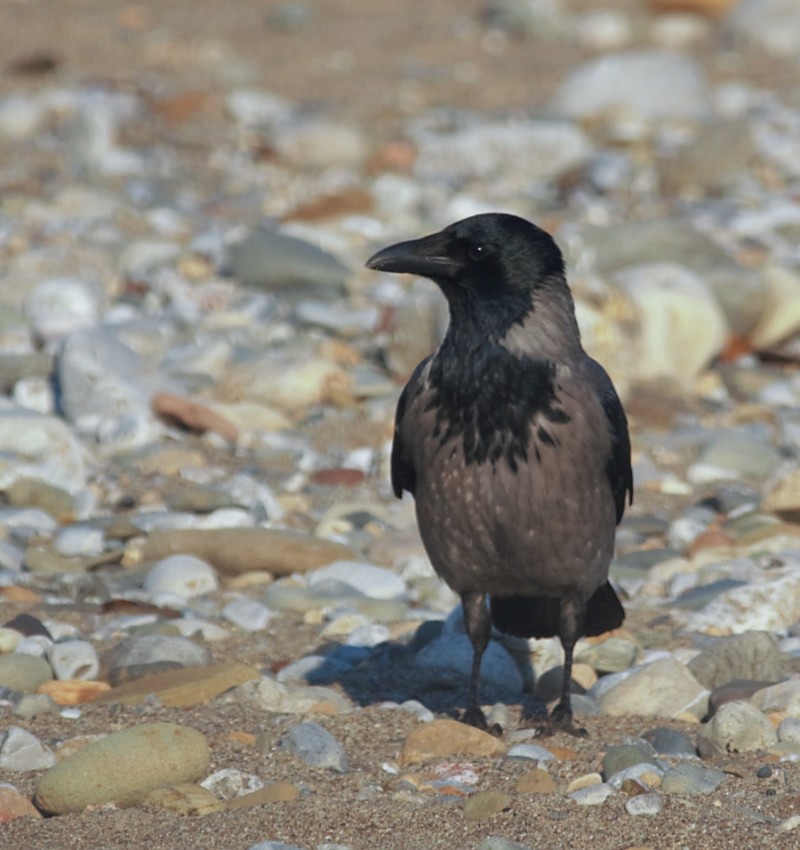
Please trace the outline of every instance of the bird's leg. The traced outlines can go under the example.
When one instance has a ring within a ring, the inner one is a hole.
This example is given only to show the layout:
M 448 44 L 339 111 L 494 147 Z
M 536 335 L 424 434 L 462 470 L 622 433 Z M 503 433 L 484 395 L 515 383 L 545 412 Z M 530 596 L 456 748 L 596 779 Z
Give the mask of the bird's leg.
M 481 661 L 489 641 L 491 629 L 491 616 L 486 601 L 486 595 L 482 593 L 465 592 L 461 596 L 463 609 L 465 629 L 473 649 L 473 656 L 467 706 L 461 721 L 484 730 L 488 730 L 488 724 L 479 703 L 478 691 Z
M 559 635 L 564 651 L 563 678 L 560 698 L 550 714 L 548 722 L 551 729 L 563 731 L 579 737 L 584 737 L 588 734 L 584 728 L 574 726 L 570 691 L 571 687 L 573 656 L 574 647 L 578 638 L 583 632 L 585 613 L 585 599 L 577 594 L 571 594 L 562 598 L 560 606 L 559 627 Z

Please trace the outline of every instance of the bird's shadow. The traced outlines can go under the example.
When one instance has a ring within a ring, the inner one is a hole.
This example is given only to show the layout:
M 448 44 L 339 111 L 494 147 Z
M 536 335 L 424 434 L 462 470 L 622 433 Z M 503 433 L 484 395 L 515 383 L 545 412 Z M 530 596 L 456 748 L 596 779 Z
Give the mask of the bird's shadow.
M 323 658 L 315 668 L 304 675 L 302 681 L 309 685 L 338 686 L 357 706 L 364 707 L 390 702 L 400 704 L 410 701 L 416 701 L 435 714 L 461 719 L 467 704 L 469 673 L 455 665 L 449 674 L 433 675 L 423 672 L 415 662 L 416 650 L 413 642 L 387 641 L 363 650 L 363 657 L 355 663 L 344 666 L 340 657 L 353 649 L 342 644 L 326 643 L 319 646 L 312 653 Z M 525 688 L 505 687 L 489 677 L 481 677 L 480 700 L 484 706 L 491 706 L 499 703 L 520 711 L 521 718 L 539 722 L 547 717 L 547 706 L 533 695 L 534 670 L 528 656 L 515 658 Z

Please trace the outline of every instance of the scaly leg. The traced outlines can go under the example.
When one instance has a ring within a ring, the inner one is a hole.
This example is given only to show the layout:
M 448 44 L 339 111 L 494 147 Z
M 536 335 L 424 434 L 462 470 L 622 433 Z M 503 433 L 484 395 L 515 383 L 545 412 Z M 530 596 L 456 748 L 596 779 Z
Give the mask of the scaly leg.
M 585 599 L 576 592 L 562 598 L 560 606 L 559 635 L 565 653 L 561 697 L 549 716 L 548 724 L 553 731 L 560 730 L 579 737 L 584 737 L 588 734 L 584 728 L 574 726 L 570 692 L 574 647 L 579 637 L 584 634 Z
M 488 730 L 488 724 L 479 703 L 478 691 L 481 661 L 489 641 L 491 629 L 491 616 L 486 601 L 486 594 L 468 592 L 461 595 L 463 609 L 465 629 L 473 649 L 473 657 L 468 696 L 467 706 L 462 718 L 463 722 L 484 730 Z

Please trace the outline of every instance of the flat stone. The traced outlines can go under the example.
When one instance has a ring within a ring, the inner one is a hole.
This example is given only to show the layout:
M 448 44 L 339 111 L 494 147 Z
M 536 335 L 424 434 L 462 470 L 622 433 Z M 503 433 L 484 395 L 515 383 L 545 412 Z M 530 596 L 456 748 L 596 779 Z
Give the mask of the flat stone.
M 659 814 L 662 809 L 663 805 L 660 795 L 655 794 L 640 794 L 627 800 L 625 804 L 625 808 L 628 814 L 635 816 L 645 815 L 652 816 Z
M 164 706 L 177 707 L 186 707 L 209 701 L 230 689 L 245 682 L 261 678 L 257 669 L 242 663 L 233 662 L 207 665 L 175 670 L 148 676 L 120 685 L 100 695 L 95 701 L 100 704 L 115 703 L 126 705 L 137 705 L 143 703 L 152 693 Z
M 448 719 L 439 719 L 416 727 L 406 738 L 402 746 L 399 758 L 400 765 L 408 765 L 454 755 L 495 756 L 505 753 L 505 746 L 501 741 L 488 733 L 457 721 Z
M 628 669 L 636 662 L 641 652 L 640 647 L 631 639 L 613 636 L 603 640 L 580 647 L 575 656 L 576 661 L 590 665 L 597 673 L 604 674 L 618 672 Z
M 83 811 L 87 806 L 113 802 L 121 806 L 137 805 L 153 790 L 161 786 L 191 783 L 207 773 L 210 762 L 210 751 L 205 736 L 193 729 L 172 723 L 149 723 L 115 732 L 83 748 L 48 771 L 39 782 L 35 795 L 35 803 L 43 812 L 54 814 Z
M 225 808 L 225 803 L 217 798 L 212 792 L 197 784 L 185 783 L 156 788 L 147 795 L 144 802 L 150 808 L 160 809 L 184 816 L 200 816 L 220 811 Z
M 556 784 L 554 780 L 546 770 L 539 768 L 527 772 L 518 778 L 515 786 L 517 791 L 521 793 L 550 794 L 554 792 L 556 788 Z
M 613 787 L 604 783 L 597 783 L 568 793 L 568 797 L 580 805 L 587 806 L 601 805 L 615 792 Z
M 783 713 L 791 716 L 800 717 L 800 679 L 793 678 L 761 689 L 755 692 L 750 701 L 754 706 L 766 713 L 774 712 Z
M 751 631 L 738 635 L 722 638 L 690 660 L 687 666 L 694 677 L 705 687 L 713 689 L 736 679 L 754 679 L 779 680 L 783 671 L 783 665 L 777 637 L 772 633 L 761 631 Z
M 661 788 L 665 794 L 705 794 L 710 793 L 717 789 L 726 776 L 722 771 L 690 763 L 682 763 L 667 770 L 663 779 Z
M 270 782 L 262 788 L 228 801 L 227 809 L 244 809 L 279 802 L 290 802 L 300 798 L 300 789 L 292 783 L 287 781 Z
M 112 685 L 119 685 L 146 675 L 164 672 L 170 669 L 202 666 L 211 663 L 211 654 L 208 648 L 196 641 L 185 637 L 158 634 L 144 635 L 137 634 L 123 639 L 112 648 L 103 660 L 103 666 L 108 672 L 108 678 Z
M 603 760 L 603 775 L 607 780 L 618 772 L 634 765 L 645 763 L 658 766 L 658 760 L 652 753 L 649 747 L 643 744 L 625 744 L 623 745 L 607 747 Z
M 489 791 L 478 792 L 471 796 L 465 801 L 463 810 L 465 821 L 480 821 L 487 820 L 501 812 L 510 805 L 510 801 L 506 794 L 498 791 L 489 790 Z
M 153 600 L 161 596 L 175 596 L 185 599 L 215 591 L 219 585 L 215 569 L 203 559 L 188 554 L 175 554 L 156 561 L 147 572 L 144 581 L 144 588 Z
M 236 768 L 221 768 L 204 779 L 199 785 L 213 793 L 216 798 L 228 801 L 235 798 L 258 790 L 263 787 L 263 783 L 256 775 L 246 773 Z
M 709 692 L 698 683 L 685 666 L 670 656 L 632 669 L 627 677 L 600 695 L 599 700 L 603 712 L 615 716 L 631 714 L 635 715 L 677 717 L 688 712 L 699 719 L 705 714 Z
M 340 560 L 358 560 L 357 552 L 345 545 L 296 531 L 260 528 L 180 529 L 155 531 L 148 535 L 142 549 L 142 559 L 156 560 L 178 552 L 191 554 L 208 562 L 222 575 L 235 576 L 254 571 L 261 570 L 277 575 L 286 575 L 296 572 L 306 572 Z
M 237 700 L 263 711 L 293 714 L 315 713 L 320 714 L 335 714 L 349 711 L 352 707 L 346 698 L 333 689 L 319 686 L 293 686 L 278 682 L 268 677 L 260 677 L 256 680 L 249 681 L 233 691 L 233 697 Z
M 28 720 L 41 715 L 58 713 L 60 709 L 58 704 L 53 698 L 46 694 L 24 694 L 14 706 L 12 713 L 17 717 Z
M 308 722 L 296 725 L 282 738 L 280 744 L 302 760 L 306 765 L 330 770 L 340 773 L 346 773 L 349 769 L 348 758 L 343 748 L 333 735 L 317 723 Z
M 651 745 L 658 754 L 676 757 L 692 757 L 696 756 L 696 750 L 689 736 L 679 731 L 663 727 L 659 727 L 643 733 L 641 737 Z
M 393 599 L 404 595 L 407 589 L 405 581 L 397 574 L 388 569 L 357 561 L 338 561 L 312 571 L 307 578 L 311 587 L 323 585 L 327 582 L 341 582 L 368 597 L 378 599 Z
M 16 772 L 23 772 L 46 769 L 52 767 L 56 761 L 55 756 L 52 751 L 39 740 L 35 735 L 17 726 L 11 726 L 0 740 L 0 770 L 6 770 Z
M 13 653 L 9 655 L 0 655 L 0 687 L 8 688 L 19 693 L 34 693 L 41 684 L 53 679 L 53 670 L 44 658 L 21 653 Z

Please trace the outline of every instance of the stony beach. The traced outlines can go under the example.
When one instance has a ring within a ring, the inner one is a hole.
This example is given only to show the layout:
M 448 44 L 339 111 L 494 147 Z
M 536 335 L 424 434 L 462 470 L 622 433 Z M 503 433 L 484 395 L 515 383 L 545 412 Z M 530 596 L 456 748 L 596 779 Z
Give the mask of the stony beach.
M 0 704 L 0 846 L 20 849 L 453 850 L 625 850 L 795 848 L 800 840 L 800 6 L 779 0 L 441 0 L 334 0 L 20 3 L 0 0 Z M 561 650 L 557 639 L 524 641 L 495 634 L 483 662 L 482 697 L 498 738 L 460 723 L 472 655 L 455 596 L 435 577 L 418 538 L 412 501 L 393 499 L 387 469 L 395 403 L 407 374 L 439 343 L 447 306 L 432 283 L 369 272 L 363 262 L 377 248 L 488 209 L 520 214 L 552 232 L 565 253 L 585 346 L 610 372 L 628 410 L 634 449 L 635 502 L 620 525 L 611 576 L 629 615 L 622 629 L 577 645 L 573 705 L 589 737 L 539 736 L 536 721 L 559 693 Z

